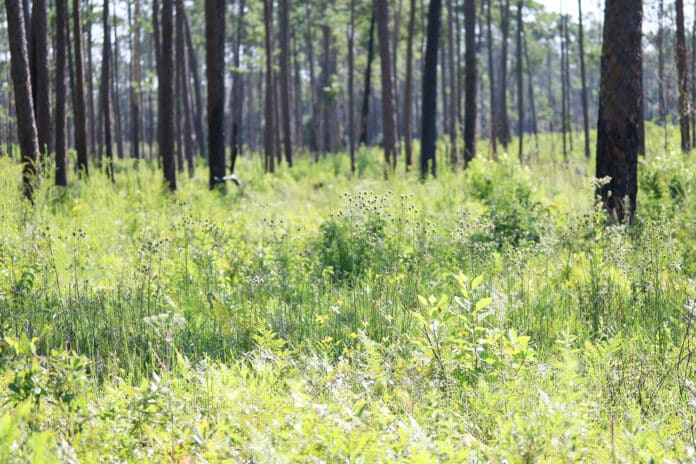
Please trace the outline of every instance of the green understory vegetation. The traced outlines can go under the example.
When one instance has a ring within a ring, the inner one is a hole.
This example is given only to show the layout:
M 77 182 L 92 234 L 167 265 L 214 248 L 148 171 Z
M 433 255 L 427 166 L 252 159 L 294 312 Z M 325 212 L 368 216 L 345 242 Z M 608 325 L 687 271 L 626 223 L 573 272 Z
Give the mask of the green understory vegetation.
M 567 162 L 559 155 L 560 137 L 541 136 L 540 150 L 520 163 L 515 156 L 501 154 L 498 162 L 490 161 L 486 141 L 479 142 L 480 155 L 465 172 L 441 165 L 438 178 L 421 182 L 417 173 L 398 172 L 385 181 L 378 149 L 360 150 L 355 175 L 350 175 L 346 154 L 329 155 L 315 164 L 304 158 L 272 175 L 263 175 L 259 158 L 243 156 L 238 165 L 241 188 L 229 184 L 226 194 L 207 191 L 207 170 L 200 164 L 196 178 L 181 181 L 177 194 L 166 193 L 158 169 L 147 163 L 117 162 L 114 185 L 99 172 L 62 190 L 41 179 L 33 208 L 20 197 L 20 166 L 0 158 L 0 462 L 177 462 L 692 462 L 696 457 L 696 353 L 696 157 L 680 154 L 671 131 L 669 148 L 662 148 L 662 129 L 649 126 L 648 154 L 640 160 L 638 217 L 630 226 L 611 224 L 596 201 L 593 162 L 584 160 L 579 136 Z

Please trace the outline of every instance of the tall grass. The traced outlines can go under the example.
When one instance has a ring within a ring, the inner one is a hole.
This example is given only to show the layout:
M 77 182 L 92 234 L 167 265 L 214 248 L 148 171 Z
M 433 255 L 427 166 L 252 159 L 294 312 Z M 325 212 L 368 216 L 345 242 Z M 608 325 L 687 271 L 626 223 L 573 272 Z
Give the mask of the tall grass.
M 481 141 L 481 154 L 465 172 L 444 166 L 436 179 L 421 182 L 417 173 L 398 173 L 384 181 L 377 149 L 360 151 L 357 174 L 350 175 L 346 155 L 333 154 L 314 164 L 304 158 L 273 176 L 264 175 L 256 158 L 241 158 L 238 168 L 243 184 L 224 195 L 207 191 L 205 176 L 182 180 L 177 194 L 168 194 L 154 165 L 118 162 L 115 185 L 99 172 L 62 190 L 39 178 L 36 206 L 26 204 L 19 193 L 19 166 L 0 158 L 0 327 L 8 343 L 1 356 L 6 383 L 16 382 L 17 362 L 34 358 L 57 363 L 71 352 L 84 356 L 84 371 L 101 411 L 119 390 L 127 397 L 153 394 L 153 404 L 194 400 L 201 418 L 230 406 L 209 383 L 232 382 L 242 389 L 263 388 L 263 395 L 283 395 L 284 387 L 273 386 L 261 364 L 272 366 L 290 389 L 326 401 L 338 418 L 340 402 L 367 401 L 366 411 L 379 415 L 374 398 L 390 406 L 384 421 L 401 420 L 417 410 L 423 419 L 437 403 L 448 411 L 446 421 L 430 423 L 430 438 L 456 427 L 452 414 L 470 407 L 481 415 L 465 433 L 491 459 L 525 455 L 557 445 L 535 441 L 534 435 L 569 427 L 588 427 L 598 446 L 617 418 L 576 393 L 585 391 L 613 411 L 644 407 L 642 418 L 661 417 L 691 376 L 691 318 L 684 310 L 696 296 L 695 173 L 693 158 L 661 149 L 660 128 L 649 126 L 648 155 L 641 161 L 638 218 L 630 227 L 610 224 L 594 198 L 593 170 L 578 142 L 567 163 L 551 149 L 558 141 L 542 135 L 539 153 L 530 153 L 522 165 L 513 155 L 491 162 Z M 517 397 L 526 383 L 578 408 L 560 412 Z M 326 395 L 308 385 L 331 377 L 331 369 L 350 369 L 354 378 Z M 549 423 L 525 424 L 521 416 L 500 413 L 506 403 L 536 411 Z M 145 414 L 171 418 L 188 412 L 141 409 L 127 406 L 130 423 Z M 468 316 L 477 299 L 492 296 L 480 315 Z M 267 456 L 246 450 L 233 459 L 264 460 Z M 87 433 L 82 450 L 101 449 Z M 204 393 L 192 392 L 185 381 L 207 385 Z M 472 302 L 457 309 L 462 293 L 471 293 Z M 397 407 L 385 395 L 408 395 Z M 328 452 L 315 442 L 306 456 Z M 476 292 L 461 286 L 478 275 Z M 464 456 L 448 448 L 442 460 Z M 259 437 L 244 429 L 241 443 Z M 181 372 L 210 363 L 216 368 Z M 554 377 L 564 386 L 551 394 Z M 291 404 L 272 403 L 265 407 L 292 408 Z M 148 432 L 130 430 L 128 440 Z M 379 461 L 390 459 L 368 448 Z M 362 392 L 348 395 L 345 385 Z

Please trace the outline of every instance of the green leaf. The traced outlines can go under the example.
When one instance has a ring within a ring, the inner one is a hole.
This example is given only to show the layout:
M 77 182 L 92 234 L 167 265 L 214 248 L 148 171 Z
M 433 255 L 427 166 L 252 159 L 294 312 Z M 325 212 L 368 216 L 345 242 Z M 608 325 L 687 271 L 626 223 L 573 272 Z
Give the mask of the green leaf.
M 480 275 L 478 276 L 472 280 L 471 284 L 471 288 L 472 292 L 474 290 L 482 283 L 484 279 L 483 275 Z
M 412 313 L 415 319 L 419 321 L 422 324 L 427 327 L 428 325 L 428 324 L 425 318 L 419 313 L 414 311 Z
M 475 311 L 477 312 L 483 309 L 493 302 L 491 301 L 493 301 L 492 297 L 487 297 L 478 301 L 475 306 Z

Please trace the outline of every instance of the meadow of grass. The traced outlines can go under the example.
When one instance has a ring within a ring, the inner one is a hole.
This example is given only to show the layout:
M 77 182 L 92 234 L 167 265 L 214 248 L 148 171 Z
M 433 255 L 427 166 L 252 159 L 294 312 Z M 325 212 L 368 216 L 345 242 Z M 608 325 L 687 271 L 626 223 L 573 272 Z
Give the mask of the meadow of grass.
M 0 462 L 577 462 L 693 462 L 696 458 L 696 377 L 694 370 L 696 303 L 696 160 L 662 144 L 662 129 L 649 127 L 648 155 L 640 161 L 638 216 L 631 226 L 610 224 L 594 199 L 593 164 L 581 157 L 579 137 L 568 162 L 561 160 L 559 138 L 541 137 L 541 153 L 520 164 L 512 155 L 490 162 L 481 141 L 481 156 L 464 172 L 442 167 L 438 178 L 421 183 L 416 173 L 399 173 L 384 181 L 378 149 L 359 152 L 357 175 L 350 176 L 346 155 L 330 155 L 316 164 L 300 158 L 295 167 L 264 176 L 258 158 L 242 158 L 238 168 L 243 187 L 228 186 L 227 193 L 209 192 L 203 165 L 195 179 L 182 179 L 177 194 L 168 194 L 154 165 L 118 162 L 115 186 L 101 173 L 60 190 L 42 180 L 34 207 L 21 200 L 19 166 L 0 158 Z

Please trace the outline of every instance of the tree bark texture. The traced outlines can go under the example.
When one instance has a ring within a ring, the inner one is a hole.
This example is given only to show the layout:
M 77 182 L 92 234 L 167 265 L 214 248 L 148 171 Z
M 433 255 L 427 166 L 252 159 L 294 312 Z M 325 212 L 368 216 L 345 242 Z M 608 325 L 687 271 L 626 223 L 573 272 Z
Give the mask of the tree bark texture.
M 601 73 L 597 138 L 597 169 L 596 174 L 598 178 L 610 177 L 610 182 L 599 189 L 606 211 L 618 221 L 632 218 L 635 212 L 637 195 L 637 165 L 639 146 L 639 128 L 642 109 L 642 52 L 641 48 L 642 4 L 641 0 L 606 0 L 601 67 Z

